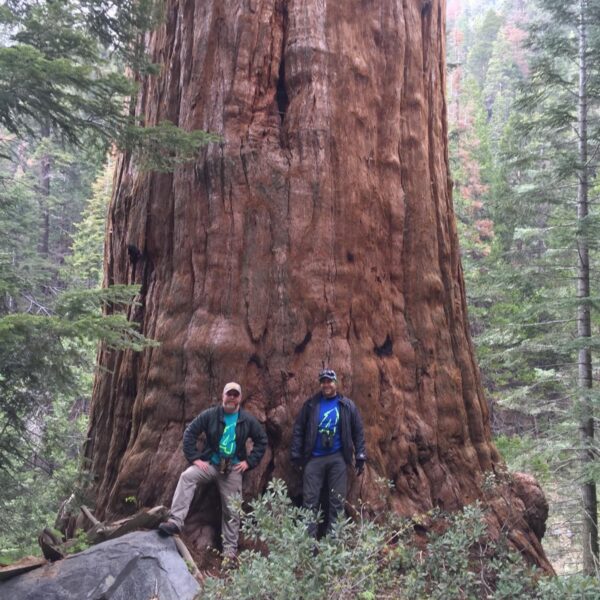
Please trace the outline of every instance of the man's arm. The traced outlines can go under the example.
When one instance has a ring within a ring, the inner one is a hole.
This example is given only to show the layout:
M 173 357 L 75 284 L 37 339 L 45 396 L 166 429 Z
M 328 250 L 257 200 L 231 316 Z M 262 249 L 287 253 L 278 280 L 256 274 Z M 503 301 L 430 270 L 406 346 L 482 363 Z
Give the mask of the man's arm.
M 183 440 L 183 451 L 186 458 L 190 463 L 200 459 L 202 454 L 197 448 L 197 441 L 199 436 L 202 432 L 206 432 L 208 423 L 208 411 L 203 411 L 188 425 L 184 433 Z
M 307 406 L 305 403 L 296 419 L 293 430 L 290 450 L 291 460 L 293 463 L 301 465 L 304 461 L 304 456 L 303 451 L 304 445 L 306 414 Z
M 264 429 L 260 423 L 252 416 L 250 418 L 250 429 L 249 436 L 253 442 L 253 447 L 252 451 L 246 460 L 249 469 L 255 468 L 259 463 L 264 455 L 268 440 Z

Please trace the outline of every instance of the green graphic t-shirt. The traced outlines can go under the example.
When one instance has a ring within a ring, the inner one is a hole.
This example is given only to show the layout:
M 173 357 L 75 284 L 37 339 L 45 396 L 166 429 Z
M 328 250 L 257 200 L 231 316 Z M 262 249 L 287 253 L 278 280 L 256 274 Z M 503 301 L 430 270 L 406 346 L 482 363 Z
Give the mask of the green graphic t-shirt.
M 213 454 L 211 461 L 214 465 L 218 465 L 221 458 L 230 458 L 234 464 L 239 462 L 236 456 L 236 425 L 238 420 L 239 412 L 231 413 L 224 413 L 224 419 L 225 425 L 219 446 L 219 452 Z

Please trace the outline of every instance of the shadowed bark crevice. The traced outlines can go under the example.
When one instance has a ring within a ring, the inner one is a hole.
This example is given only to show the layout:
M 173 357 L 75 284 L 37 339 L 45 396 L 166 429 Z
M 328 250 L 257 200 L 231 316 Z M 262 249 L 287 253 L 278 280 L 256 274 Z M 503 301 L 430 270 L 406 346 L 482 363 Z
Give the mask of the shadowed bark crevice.
M 312 338 L 312 332 L 308 331 L 305 336 L 301 343 L 295 346 L 294 351 L 297 355 L 303 353 L 307 346 L 310 342 Z
M 389 356 L 393 356 L 393 342 L 389 334 L 388 334 L 385 339 L 384 343 L 379 346 L 375 346 L 374 349 L 375 354 L 380 357 Z
M 279 68 L 276 96 L 279 115 L 282 125 L 284 120 L 289 103 L 288 95 L 286 90 L 285 69 L 285 58 L 282 56 Z
M 248 361 L 248 365 L 253 364 L 261 370 L 264 366 L 264 362 L 261 358 L 261 357 L 256 354 L 253 354 Z

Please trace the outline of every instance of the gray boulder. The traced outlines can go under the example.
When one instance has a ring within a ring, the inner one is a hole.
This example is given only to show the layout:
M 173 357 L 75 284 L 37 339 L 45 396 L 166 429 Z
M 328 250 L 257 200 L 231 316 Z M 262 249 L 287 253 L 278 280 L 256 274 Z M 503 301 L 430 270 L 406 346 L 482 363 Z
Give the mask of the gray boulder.
M 80 553 L 13 578 L 0 584 L 0 600 L 192 600 L 200 590 L 199 585 L 189 572 L 187 565 L 180 555 L 172 538 L 163 538 L 155 531 L 131 533 L 119 538 L 96 545 Z

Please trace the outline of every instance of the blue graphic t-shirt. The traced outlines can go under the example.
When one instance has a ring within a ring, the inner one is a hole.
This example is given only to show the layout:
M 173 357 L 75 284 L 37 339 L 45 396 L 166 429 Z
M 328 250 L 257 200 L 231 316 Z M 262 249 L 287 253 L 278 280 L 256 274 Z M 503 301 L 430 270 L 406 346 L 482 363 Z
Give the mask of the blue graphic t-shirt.
M 319 403 L 318 429 L 316 442 L 312 454 L 314 456 L 323 456 L 335 453 L 341 450 L 342 446 L 339 422 L 340 417 L 339 400 L 339 395 L 332 398 L 321 397 Z M 324 446 L 324 441 L 330 438 L 330 442 Z
M 224 413 L 224 419 L 225 425 L 219 446 L 219 452 L 212 455 L 211 459 L 211 463 L 215 465 L 219 464 L 221 458 L 230 458 L 234 464 L 240 462 L 236 455 L 236 425 L 238 420 L 239 412 L 234 413 Z

